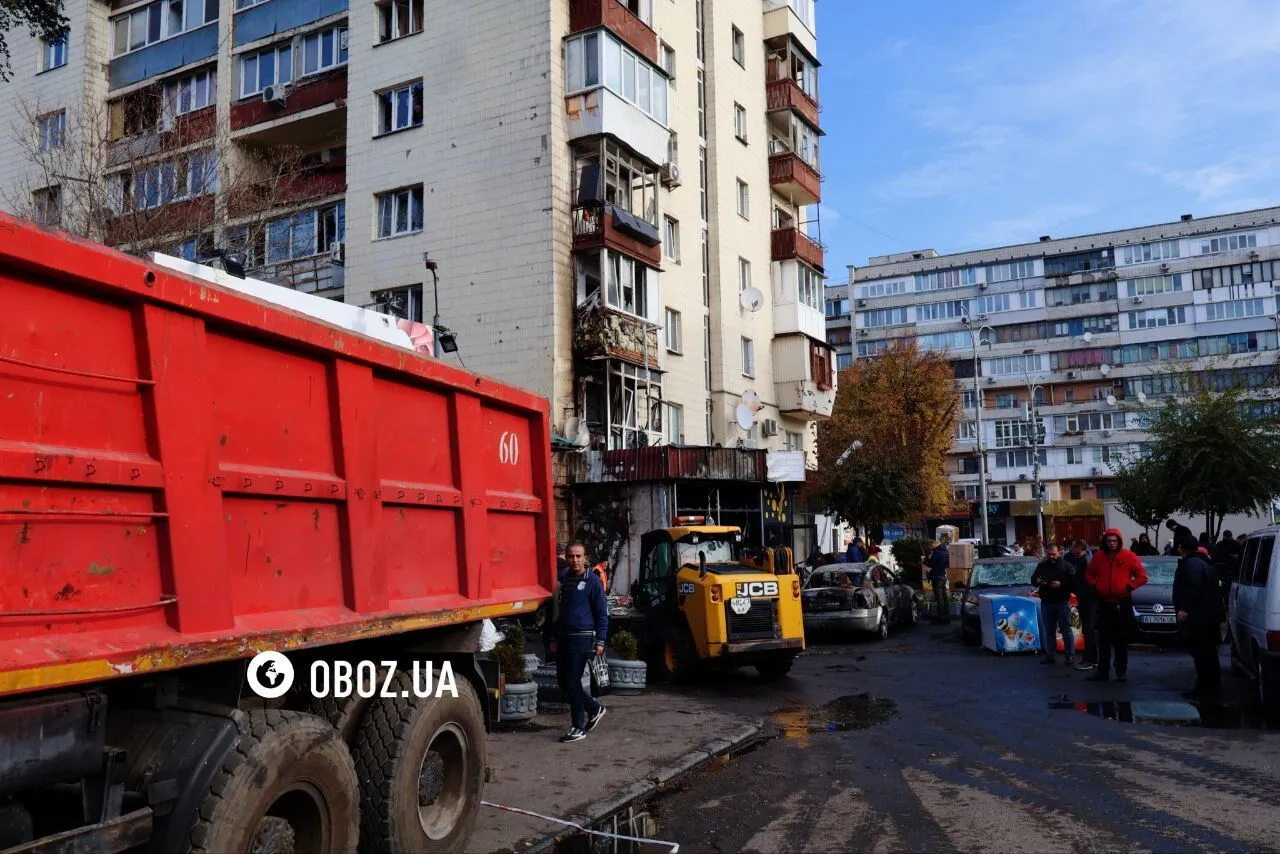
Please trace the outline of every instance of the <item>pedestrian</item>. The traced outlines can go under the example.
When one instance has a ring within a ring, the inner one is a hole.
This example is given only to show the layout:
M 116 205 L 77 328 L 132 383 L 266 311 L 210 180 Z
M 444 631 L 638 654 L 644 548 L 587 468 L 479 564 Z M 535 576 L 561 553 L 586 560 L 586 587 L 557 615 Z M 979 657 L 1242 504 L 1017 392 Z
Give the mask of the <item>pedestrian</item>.
M 566 554 L 569 567 L 559 588 L 559 617 L 556 628 L 557 642 L 557 674 L 559 687 L 569 696 L 573 726 L 559 741 L 566 742 L 579 740 L 597 726 L 607 711 L 582 685 L 582 678 L 591 655 L 600 656 L 604 654 L 608 628 L 608 610 L 604 588 L 598 575 L 588 571 L 585 544 L 578 540 L 567 547 Z
M 1045 557 L 1038 565 L 1031 578 L 1031 583 L 1037 586 L 1040 603 L 1041 627 L 1042 663 L 1052 664 L 1056 663 L 1056 631 L 1060 631 L 1064 642 L 1065 662 L 1068 667 L 1075 664 L 1075 649 L 1070 610 L 1070 598 L 1072 591 L 1073 567 L 1064 560 L 1057 543 L 1049 543 Z
M 1218 576 L 1224 608 L 1226 608 L 1230 600 L 1230 591 L 1238 576 L 1242 550 L 1240 544 L 1230 531 L 1224 531 L 1220 542 L 1216 545 L 1213 555 L 1214 568 Z
M 1159 551 L 1151 544 L 1149 535 L 1144 531 L 1137 539 L 1136 544 L 1132 549 L 1137 556 L 1159 556 Z
M 1109 682 L 1113 651 L 1115 658 L 1115 672 L 1117 681 L 1127 681 L 1128 648 L 1133 622 L 1132 592 L 1147 582 L 1148 577 L 1140 559 L 1131 551 L 1123 547 L 1122 533 L 1117 529 L 1112 528 L 1105 531 L 1101 549 L 1090 562 L 1085 573 L 1086 580 L 1097 592 L 1098 661 L 1097 670 L 1088 680 Z
M 1024 551 L 1023 546 L 1019 543 L 1015 541 L 1011 553 L 1014 556 L 1024 556 Z
M 1091 670 L 1097 664 L 1097 635 L 1096 626 L 1097 594 L 1086 578 L 1086 571 L 1092 556 L 1084 539 L 1075 539 L 1066 558 L 1074 571 L 1074 590 L 1077 600 L 1077 607 L 1081 622 L 1081 632 L 1084 638 L 1085 646 L 1082 663 L 1076 668 L 1080 670 Z
M 865 562 L 866 558 L 865 554 L 861 548 L 862 541 L 860 537 L 855 537 L 855 539 L 850 543 L 846 553 L 848 563 L 860 563 Z
M 1174 553 L 1174 547 L 1176 543 L 1181 536 L 1192 537 L 1192 531 L 1186 526 L 1180 524 L 1170 517 L 1165 523 L 1165 527 L 1172 532 L 1171 540 L 1168 545 L 1170 549 L 1170 553 Z
M 945 542 L 936 542 L 927 561 L 929 568 L 929 576 L 938 610 L 934 622 L 947 625 L 950 621 L 950 599 L 948 593 L 949 552 Z
M 1212 564 L 1201 554 L 1194 541 L 1185 538 L 1178 541 L 1177 546 L 1180 557 L 1173 582 L 1173 601 L 1179 623 L 1187 637 L 1188 646 L 1196 671 L 1195 687 L 1182 695 L 1190 699 L 1216 699 L 1221 692 L 1221 668 L 1218 652 L 1220 625 L 1223 613 L 1217 575 Z

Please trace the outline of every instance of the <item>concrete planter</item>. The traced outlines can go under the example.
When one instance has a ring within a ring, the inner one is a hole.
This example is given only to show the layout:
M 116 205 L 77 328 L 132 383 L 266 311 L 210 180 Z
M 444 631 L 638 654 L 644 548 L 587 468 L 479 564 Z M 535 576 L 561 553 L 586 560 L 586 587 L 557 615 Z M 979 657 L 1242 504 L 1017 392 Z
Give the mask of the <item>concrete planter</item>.
M 535 717 L 537 713 L 538 693 L 538 683 L 534 681 L 520 683 L 506 682 L 505 690 L 501 698 L 500 716 L 501 722 L 513 722 L 526 721 Z
M 557 668 L 555 664 L 545 664 L 536 668 L 532 676 L 538 687 L 538 695 L 541 701 L 549 703 L 568 703 L 568 698 L 559 687 Z M 581 683 L 586 691 L 591 691 L 591 678 L 589 669 L 585 669 Z
M 611 690 L 622 692 L 632 692 L 644 690 L 647 679 L 647 663 L 643 661 L 608 659 L 608 663 Z

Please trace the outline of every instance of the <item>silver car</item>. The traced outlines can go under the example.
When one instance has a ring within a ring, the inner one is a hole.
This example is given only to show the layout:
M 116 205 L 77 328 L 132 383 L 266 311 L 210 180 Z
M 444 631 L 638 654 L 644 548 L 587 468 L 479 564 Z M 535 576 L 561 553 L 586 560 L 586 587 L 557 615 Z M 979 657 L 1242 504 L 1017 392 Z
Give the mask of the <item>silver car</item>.
M 917 624 L 919 617 L 919 604 L 915 591 L 901 582 L 892 571 L 878 564 L 856 563 L 829 565 L 816 570 L 808 579 L 802 594 L 802 611 L 806 633 L 832 631 L 872 633 L 882 640 L 887 638 L 892 626 Z

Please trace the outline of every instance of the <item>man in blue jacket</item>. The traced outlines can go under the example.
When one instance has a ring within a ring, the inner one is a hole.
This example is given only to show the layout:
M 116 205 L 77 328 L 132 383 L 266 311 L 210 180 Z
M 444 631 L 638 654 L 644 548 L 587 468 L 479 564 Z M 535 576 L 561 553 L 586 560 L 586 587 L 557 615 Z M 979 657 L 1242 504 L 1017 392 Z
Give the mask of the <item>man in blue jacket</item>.
M 607 600 L 602 582 L 596 573 L 588 571 L 584 544 L 579 541 L 569 545 L 566 551 L 568 570 L 561 575 L 558 593 L 559 614 L 556 626 L 557 646 L 556 664 L 559 687 L 569 696 L 572 716 L 572 728 L 559 740 L 566 742 L 580 740 L 599 723 L 607 710 L 582 686 L 582 678 L 590 655 L 604 655 L 608 626 Z

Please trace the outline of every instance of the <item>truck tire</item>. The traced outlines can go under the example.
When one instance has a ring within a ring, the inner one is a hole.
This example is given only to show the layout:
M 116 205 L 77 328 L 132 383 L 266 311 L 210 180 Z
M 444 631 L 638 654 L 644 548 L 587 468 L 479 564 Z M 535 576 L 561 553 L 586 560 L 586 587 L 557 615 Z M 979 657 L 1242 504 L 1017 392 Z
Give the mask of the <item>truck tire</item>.
M 485 727 L 482 707 L 473 686 L 464 678 L 457 680 L 457 696 L 414 697 L 410 673 L 397 672 L 392 688 L 410 695 L 375 700 L 368 708 L 353 750 L 361 788 L 361 851 L 380 854 L 414 854 L 463 851 L 478 816 L 486 757 Z
M 754 666 L 759 676 L 762 681 L 775 681 L 785 677 L 791 669 L 795 659 L 795 654 L 781 654 L 757 661 Z
M 309 702 L 308 712 L 329 722 L 338 732 L 344 743 L 353 745 L 370 698 L 354 695 L 346 698 L 336 698 L 329 696 L 322 698 L 312 698 Z
M 189 835 L 189 851 L 195 854 L 224 854 L 231 851 L 256 852 L 263 854 L 355 854 L 359 835 L 359 785 L 351 755 L 332 726 L 314 716 L 295 711 L 257 710 L 248 712 L 249 732 L 242 735 L 214 779 Z

